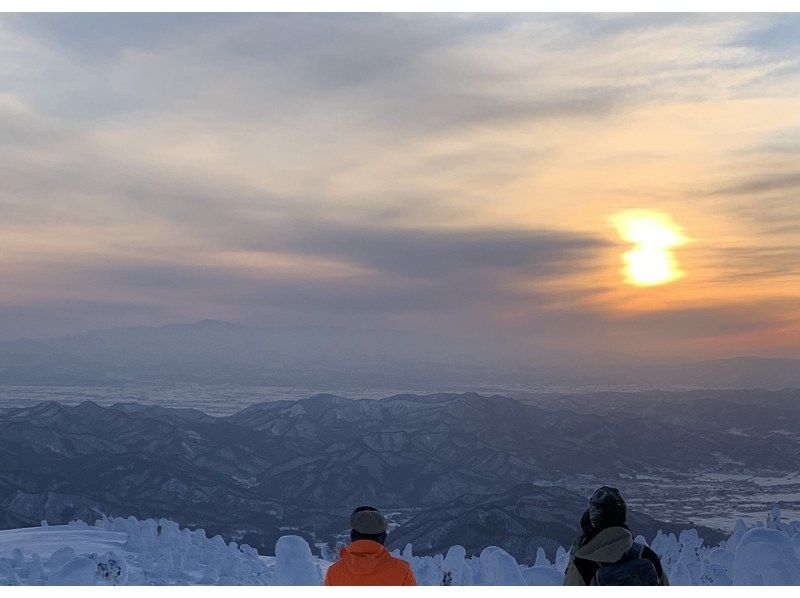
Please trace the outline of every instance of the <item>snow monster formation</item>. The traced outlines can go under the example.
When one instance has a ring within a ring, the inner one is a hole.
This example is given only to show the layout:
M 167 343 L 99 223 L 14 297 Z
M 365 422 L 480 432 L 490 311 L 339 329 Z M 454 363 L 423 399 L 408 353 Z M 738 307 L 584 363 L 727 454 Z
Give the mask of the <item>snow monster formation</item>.
M 93 527 L 79 520 L 63 526 L 48 526 L 0 531 L 0 585 L 320 585 L 330 561 L 314 555 L 306 540 L 293 534 L 279 538 L 273 556 L 263 556 L 246 544 L 227 543 L 219 536 L 208 538 L 204 530 L 183 528 L 173 521 L 129 518 L 99 519 Z M 659 533 L 648 545 L 659 555 L 673 585 L 800 585 L 800 521 L 784 522 L 777 507 L 765 519 L 750 528 L 740 519 L 730 537 L 715 547 L 706 546 L 694 528 L 676 535 Z M 567 550 L 560 546 L 551 561 L 540 547 L 532 565 L 518 563 L 510 554 L 496 546 L 485 547 L 478 556 L 468 556 L 463 546 L 452 546 L 445 555 L 415 556 L 411 544 L 395 554 L 409 562 L 420 585 L 562 585 L 569 557 Z

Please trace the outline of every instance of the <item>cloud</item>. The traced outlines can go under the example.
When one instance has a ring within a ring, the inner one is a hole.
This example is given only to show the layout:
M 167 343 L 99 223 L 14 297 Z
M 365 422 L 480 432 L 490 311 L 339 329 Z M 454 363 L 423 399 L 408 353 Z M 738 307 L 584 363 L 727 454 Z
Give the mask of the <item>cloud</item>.
M 792 171 L 790 172 L 779 172 L 761 175 L 731 185 L 718 190 L 714 193 L 721 195 L 740 195 L 761 194 L 769 192 L 792 190 L 800 188 L 800 171 Z
M 279 232 L 276 237 L 255 242 L 250 248 L 264 247 L 274 250 L 282 247 L 296 252 L 333 256 L 360 265 L 407 277 L 442 279 L 467 271 L 511 271 L 531 277 L 552 276 L 585 268 L 599 248 L 607 245 L 602 239 L 588 234 L 572 233 L 566 231 L 514 229 L 453 229 L 393 228 L 365 226 L 345 226 L 318 222 L 310 225 L 302 223 L 292 231 Z
M 720 248 L 714 252 L 714 258 L 719 266 L 719 273 L 715 280 L 720 283 L 724 283 L 739 280 L 759 280 L 766 283 L 772 279 L 781 278 L 789 280 L 800 276 L 800 247 L 793 245 L 756 245 L 756 246 Z
M 766 332 L 774 328 L 781 328 L 794 319 L 793 314 L 797 313 L 800 303 L 796 300 L 762 300 L 758 301 L 738 301 L 734 303 L 720 303 L 712 305 L 662 310 L 618 317 L 617 323 L 623 331 L 644 336 L 657 335 L 668 341 L 684 338 L 696 339 L 715 338 L 754 332 Z
M 56 312 L 61 300 L 76 327 L 90 326 L 93 313 L 104 323 L 199 318 L 312 321 L 321 325 L 389 322 L 410 329 L 480 330 L 486 336 L 508 330 L 520 342 L 582 346 L 587 339 L 613 341 L 615 329 L 635 336 L 642 347 L 659 347 L 659 335 L 691 339 L 711 325 L 702 319 L 719 317 L 717 333 L 765 321 L 762 307 L 749 304 L 714 312 L 664 312 L 639 321 L 614 319 L 599 298 L 620 281 L 602 274 L 612 252 L 603 223 L 618 202 L 669 203 L 680 209 L 727 207 L 724 216 L 775 237 L 747 240 L 752 249 L 707 251 L 704 264 L 724 263 L 710 279 L 721 293 L 728 281 L 796 276 L 791 248 L 798 220 L 790 200 L 800 181 L 783 153 L 766 163 L 763 148 L 746 157 L 748 169 L 728 154 L 720 166 L 707 146 L 691 154 L 698 139 L 729 139 L 725 110 L 740 99 L 755 109 L 765 97 L 786 97 L 793 89 L 792 23 L 767 15 L 13 15 L 0 18 L 0 216 L 3 236 L 0 301 L 10 318 L 29 303 L 39 312 L 19 318 L 33 329 L 38 321 L 67 324 Z M 719 192 L 686 199 L 672 181 L 692 176 L 698 155 Z M 782 136 L 776 119 L 741 127 Z
M 385 315 L 422 312 L 432 315 L 463 316 L 463 310 L 478 305 L 488 312 L 521 303 L 530 309 L 553 302 L 550 294 L 559 292 L 557 288 L 523 291 L 512 284 L 520 280 L 553 282 L 591 267 L 596 249 L 603 243 L 589 235 L 519 230 L 503 231 L 481 230 L 375 230 L 335 227 L 324 229 L 317 226 L 254 244 L 243 238 L 236 248 L 264 258 L 251 267 L 236 259 L 228 263 L 203 263 L 203 256 L 177 252 L 165 259 L 112 256 L 88 260 L 52 255 L 45 263 L 30 263 L 22 269 L 0 273 L 0 284 L 15 282 L 22 290 L 36 286 L 39 294 L 54 299 L 67 292 L 88 303 L 94 295 L 127 303 L 134 299 L 151 304 L 201 306 L 213 310 L 229 309 L 252 318 L 273 311 L 312 310 L 316 319 L 345 315 L 359 317 L 368 311 Z

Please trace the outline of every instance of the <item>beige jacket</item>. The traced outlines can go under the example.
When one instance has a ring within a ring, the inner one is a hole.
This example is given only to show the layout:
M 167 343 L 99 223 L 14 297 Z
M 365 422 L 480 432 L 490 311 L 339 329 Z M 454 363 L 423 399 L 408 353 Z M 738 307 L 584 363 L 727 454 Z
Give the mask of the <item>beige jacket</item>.
M 629 530 L 623 527 L 611 527 L 601 531 L 587 543 L 576 550 L 573 554 L 566 572 L 564 585 L 585 585 L 583 578 L 573 562 L 577 558 L 598 563 L 613 563 L 620 559 L 633 545 L 633 538 Z M 659 580 L 659 585 L 665 586 L 669 585 L 666 573 L 662 571 Z

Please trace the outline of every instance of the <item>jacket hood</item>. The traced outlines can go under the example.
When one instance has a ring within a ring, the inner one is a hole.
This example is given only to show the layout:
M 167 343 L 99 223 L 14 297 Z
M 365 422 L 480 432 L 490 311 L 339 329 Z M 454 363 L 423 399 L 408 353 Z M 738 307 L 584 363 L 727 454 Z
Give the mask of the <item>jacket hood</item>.
M 618 561 L 633 545 L 633 538 L 630 531 L 623 527 L 614 526 L 605 529 L 600 532 L 593 538 L 575 552 L 575 557 L 591 561 L 602 563 L 610 563 Z
M 340 550 L 340 562 L 352 573 L 356 575 L 365 575 L 370 574 L 378 567 L 390 557 L 388 552 L 385 547 L 377 542 L 370 540 L 358 540 L 353 542 L 348 546 Z

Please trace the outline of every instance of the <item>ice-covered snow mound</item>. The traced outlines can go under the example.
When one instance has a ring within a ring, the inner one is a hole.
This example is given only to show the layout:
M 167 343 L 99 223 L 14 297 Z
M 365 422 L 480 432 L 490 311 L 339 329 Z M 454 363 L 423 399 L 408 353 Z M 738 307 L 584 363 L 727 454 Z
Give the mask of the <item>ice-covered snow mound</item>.
M 219 536 L 208 538 L 203 529 L 191 530 L 165 519 L 141 521 L 131 517 L 99 520 L 91 527 L 81 521 L 65 525 L 0 531 L 0 584 L 47 585 L 180 585 L 203 584 L 228 585 L 318 585 L 330 563 L 314 555 L 307 542 L 299 536 L 283 536 L 277 542 L 274 556 L 262 556 L 249 546 L 226 542 Z M 686 530 L 679 535 L 659 533 L 649 544 L 659 555 L 673 585 L 800 585 L 800 521 L 783 522 L 778 509 L 773 509 L 764 522 L 749 528 L 739 520 L 731 537 L 716 547 L 705 546 L 696 530 Z M 394 554 L 410 563 L 420 585 L 561 585 L 569 558 L 567 550 L 559 547 L 551 562 L 541 547 L 533 564 L 520 564 L 508 553 L 496 546 L 487 547 L 477 557 L 468 557 L 463 546 L 453 546 L 443 555 L 415 556 L 411 544 Z
M 246 545 L 227 544 L 219 535 L 209 539 L 202 529 L 192 531 L 166 519 L 141 521 L 131 517 L 99 520 L 93 527 L 79 521 L 65 526 L 50 526 L 0 531 L 0 584 L 51 585 L 180 585 L 194 584 L 261 585 L 271 582 L 275 566 L 259 556 L 256 550 Z

